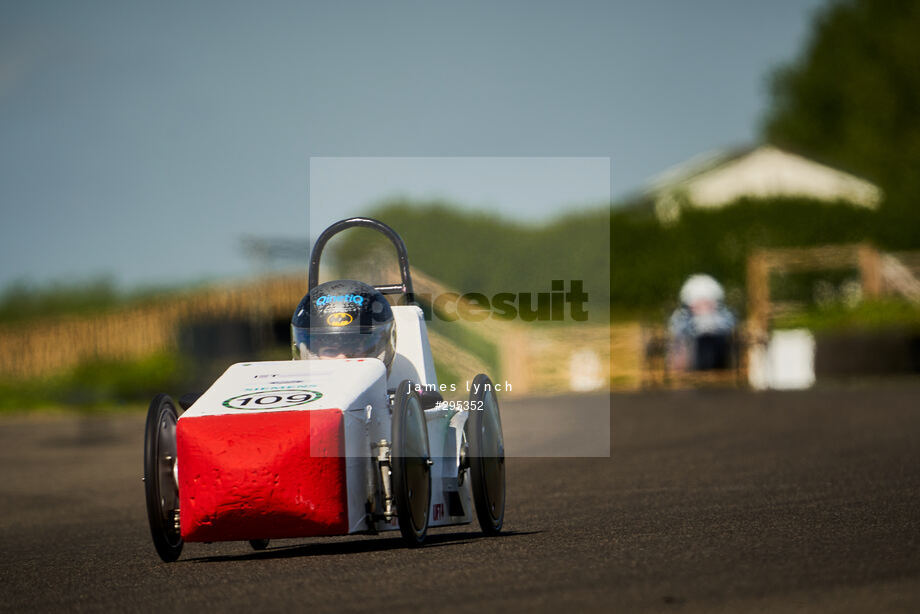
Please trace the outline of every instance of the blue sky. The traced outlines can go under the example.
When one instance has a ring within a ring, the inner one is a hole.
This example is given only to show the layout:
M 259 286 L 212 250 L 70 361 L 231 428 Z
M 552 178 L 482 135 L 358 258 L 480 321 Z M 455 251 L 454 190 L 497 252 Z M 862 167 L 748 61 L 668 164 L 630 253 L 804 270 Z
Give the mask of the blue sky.
M 359 157 L 564 157 L 609 158 L 609 190 L 616 199 L 638 188 L 651 176 L 702 151 L 753 142 L 768 102 L 766 78 L 774 67 L 795 57 L 805 43 L 810 19 L 822 1 L 572 2 L 9 2 L 0 5 L 0 288 L 16 278 L 42 282 L 110 274 L 125 286 L 245 275 L 253 270 L 238 243 L 242 235 L 306 237 L 308 221 L 335 216 L 335 211 L 308 211 L 311 158 Z M 519 198 L 510 196 L 507 183 L 445 181 L 441 196 L 523 220 L 538 221 L 550 213 L 533 210 L 537 197 L 555 193 L 579 203 L 596 198 L 596 181 L 585 181 L 583 194 L 566 182 L 555 192 L 529 170 L 518 176 Z M 403 173 L 404 185 L 364 183 L 347 198 L 437 195 L 432 178 Z

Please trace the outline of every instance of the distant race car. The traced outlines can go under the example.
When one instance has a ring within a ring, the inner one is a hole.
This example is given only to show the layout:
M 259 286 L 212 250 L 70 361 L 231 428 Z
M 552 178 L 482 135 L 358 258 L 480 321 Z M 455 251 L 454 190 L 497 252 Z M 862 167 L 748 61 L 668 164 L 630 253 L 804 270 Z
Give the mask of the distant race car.
M 178 405 L 165 393 L 154 398 L 149 408 L 145 431 L 144 472 L 148 518 L 155 549 L 165 562 L 177 560 L 185 542 L 248 541 L 256 550 L 267 548 L 270 539 L 374 533 L 399 529 L 407 546 L 422 545 L 429 527 L 471 523 L 474 512 L 484 534 L 496 534 L 502 529 L 505 503 L 504 444 L 498 403 L 489 377 L 481 373 L 472 380 L 468 402 L 443 402 L 438 386 L 423 313 L 415 303 L 405 243 L 389 226 L 370 218 L 352 218 L 332 224 L 316 241 L 310 259 L 308 285 L 311 292 L 317 289 L 320 257 L 330 237 L 352 227 L 367 227 L 383 233 L 397 248 L 401 283 L 373 287 L 382 294 L 402 295 L 392 309 L 396 350 L 390 363 L 374 357 L 234 363 L 201 396 L 185 395 Z M 335 313 L 327 317 L 332 327 L 352 322 L 349 314 Z

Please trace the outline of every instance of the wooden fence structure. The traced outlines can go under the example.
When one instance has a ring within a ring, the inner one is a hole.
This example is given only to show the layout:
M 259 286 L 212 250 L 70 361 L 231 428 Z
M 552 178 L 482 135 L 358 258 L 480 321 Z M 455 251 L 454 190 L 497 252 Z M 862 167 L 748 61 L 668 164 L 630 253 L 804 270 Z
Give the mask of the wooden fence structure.
M 0 375 L 21 378 L 43 376 L 70 368 L 91 359 L 131 360 L 162 351 L 174 351 L 178 344 L 177 334 L 182 323 L 202 319 L 230 318 L 266 321 L 276 317 L 287 317 L 305 292 L 306 282 L 302 276 L 273 276 L 260 281 L 209 286 L 185 292 L 169 293 L 147 303 L 92 316 L 72 316 L 21 323 L 11 323 L 0 326 Z
M 0 378 L 35 378 L 67 370 L 87 360 L 100 359 L 119 361 L 136 359 L 158 352 L 178 351 L 178 335 L 184 323 L 232 318 L 264 326 L 273 321 L 288 318 L 307 289 L 306 275 L 274 275 L 255 281 L 250 280 L 208 286 L 182 292 L 169 293 L 143 304 L 92 316 L 74 316 L 0 325 Z M 500 364 L 498 377 L 511 383 L 513 395 L 542 394 L 570 391 L 586 369 L 596 371 L 597 389 L 604 389 L 609 385 L 619 388 L 637 388 L 641 379 L 641 342 L 638 324 L 543 326 L 489 319 L 477 323 L 459 322 L 496 346 Z M 433 350 L 440 359 L 451 364 L 457 373 L 473 375 L 489 370 L 474 353 L 432 330 L 430 339 Z M 416 292 L 435 296 L 452 290 L 418 270 L 412 270 Z
M 858 271 L 863 297 L 874 299 L 886 294 L 899 294 L 916 303 L 920 303 L 920 281 L 917 276 L 920 271 L 920 252 L 882 253 L 869 243 L 834 245 L 808 248 L 779 248 L 754 250 L 749 257 L 747 264 L 748 335 L 755 341 L 763 341 L 769 330 L 771 316 L 775 308 L 770 295 L 770 278 L 772 274 L 853 269 Z

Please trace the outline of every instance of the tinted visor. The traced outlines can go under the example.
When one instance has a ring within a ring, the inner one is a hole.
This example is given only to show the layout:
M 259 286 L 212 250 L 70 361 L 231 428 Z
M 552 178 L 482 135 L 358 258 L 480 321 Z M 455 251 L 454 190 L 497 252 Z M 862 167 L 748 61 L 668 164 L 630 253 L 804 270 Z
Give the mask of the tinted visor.
M 373 328 L 360 328 L 346 332 L 336 329 L 326 329 L 312 330 L 292 325 L 293 359 L 337 358 L 342 357 L 350 358 L 369 357 L 385 360 L 392 327 L 392 322 L 386 325 Z

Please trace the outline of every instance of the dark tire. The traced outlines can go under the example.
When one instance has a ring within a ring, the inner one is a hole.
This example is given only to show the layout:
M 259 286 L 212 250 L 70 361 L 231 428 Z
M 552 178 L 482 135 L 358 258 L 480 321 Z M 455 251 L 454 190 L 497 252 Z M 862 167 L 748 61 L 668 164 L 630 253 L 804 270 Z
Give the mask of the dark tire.
M 505 505 L 505 457 L 499 405 L 490 379 L 485 374 L 479 374 L 473 381 L 470 397 L 470 415 L 466 424 L 466 435 L 470 450 L 470 477 L 477 518 L 482 531 L 488 535 L 497 535 L 502 529 Z
M 149 407 L 145 431 L 144 462 L 144 477 L 148 518 L 152 537 L 157 552 L 163 561 L 172 562 L 178 559 L 184 546 L 180 532 L 176 526 L 179 512 L 179 493 L 173 474 L 177 451 L 176 436 L 176 428 L 178 416 L 174 403 L 168 395 L 160 394 L 155 397 Z
M 269 546 L 270 540 L 268 539 L 259 539 L 257 540 L 249 540 L 249 543 L 253 550 L 259 551 L 264 550 Z
M 428 526 L 431 495 L 431 469 L 427 425 L 419 396 L 412 383 L 406 380 L 397 387 L 392 416 L 392 445 L 391 458 L 392 482 L 400 531 L 407 545 L 414 547 L 421 545 L 425 538 Z

